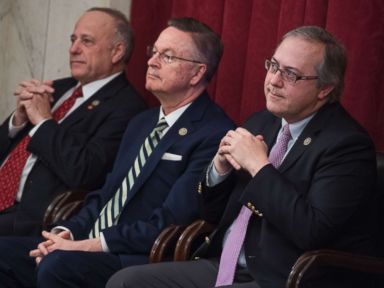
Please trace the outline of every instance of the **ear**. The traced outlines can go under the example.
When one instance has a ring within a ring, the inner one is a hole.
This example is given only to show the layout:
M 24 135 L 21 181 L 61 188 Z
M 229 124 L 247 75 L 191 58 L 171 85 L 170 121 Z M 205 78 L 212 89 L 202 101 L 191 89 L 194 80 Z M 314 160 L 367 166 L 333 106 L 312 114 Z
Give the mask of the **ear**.
M 334 85 L 327 85 L 323 87 L 322 87 L 318 95 L 319 100 L 324 100 L 328 95 L 334 88 Z
M 197 64 L 197 68 L 193 69 L 194 73 L 190 81 L 190 85 L 193 86 L 200 82 L 201 80 L 204 76 L 206 72 L 207 68 L 206 64 Z
M 115 64 L 119 62 L 124 56 L 126 48 L 123 44 L 124 43 L 118 42 L 120 43 L 115 44 L 113 48 L 112 47 L 111 56 L 112 56 L 111 59 L 112 63 Z

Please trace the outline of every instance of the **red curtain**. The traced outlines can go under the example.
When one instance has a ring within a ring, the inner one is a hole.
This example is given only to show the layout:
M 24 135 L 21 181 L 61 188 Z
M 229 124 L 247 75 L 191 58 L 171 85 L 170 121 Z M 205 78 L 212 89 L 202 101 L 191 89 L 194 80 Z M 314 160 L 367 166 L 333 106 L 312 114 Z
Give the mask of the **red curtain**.
M 206 23 L 221 35 L 224 45 L 224 55 L 215 77 L 209 87 L 210 96 L 240 125 L 252 112 L 262 109 L 265 104 L 263 90 L 265 71 L 263 65 L 265 59 L 271 57 L 278 41 L 284 33 L 295 27 L 303 25 L 318 25 L 324 27 L 344 43 L 347 49 L 349 61 L 346 76 L 346 85 L 342 100 L 344 107 L 367 129 L 374 140 L 377 150 L 384 151 L 384 81 L 383 73 L 384 63 L 384 1 L 380 0 L 208 0 L 132 0 L 131 20 L 136 35 L 134 52 L 127 70 L 129 79 L 151 105 L 157 105 L 157 100 L 144 89 L 147 56 L 145 54 L 146 46 L 154 43 L 158 35 L 166 26 L 167 20 L 172 17 L 194 17 Z

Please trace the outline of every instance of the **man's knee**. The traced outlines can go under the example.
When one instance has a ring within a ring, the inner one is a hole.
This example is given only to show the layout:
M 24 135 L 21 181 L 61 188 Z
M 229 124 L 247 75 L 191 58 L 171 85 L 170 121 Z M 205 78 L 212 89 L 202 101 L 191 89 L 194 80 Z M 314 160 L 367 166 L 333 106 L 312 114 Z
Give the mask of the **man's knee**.
M 142 270 L 142 266 L 134 266 L 121 270 L 116 273 L 109 279 L 107 283 L 106 288 L 124 288 L 128 287 L 132 288 L 139 287 L 144 287 L 145 280 L 148 280 L 149 275 L 147 273 L 143 273 Z
M 43 257 L 41 261 L 38 266 L 37 273 L 38 282 L 44 279 L 44 280 L 49 279 L 53 277 L 60 277 L 61 274 L 67 274 L 69 269 L 74 265 L 69 259 L 68 251 L 56 250 Z

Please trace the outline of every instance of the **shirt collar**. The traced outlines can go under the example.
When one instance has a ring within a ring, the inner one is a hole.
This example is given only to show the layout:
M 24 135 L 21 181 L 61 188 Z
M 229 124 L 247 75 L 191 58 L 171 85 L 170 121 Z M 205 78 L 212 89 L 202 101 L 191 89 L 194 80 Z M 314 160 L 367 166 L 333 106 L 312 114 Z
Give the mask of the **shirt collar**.
M 83 84 L 82 90 L 83 94 L 83 98 L 86 99 L 90 98 L 93 95 L 101 88 L 106 84 L 116 77 L 122 73 L 123 72 L 119 72 L 114 74 L 113 74 L 105 78 L 88 83 L 84 85 Z M 80 85 L 80 81 L 76 86 L 75 88 L 76 88 Z
M 184 112 L 192 103 L 192 102 L 181 107 L 167 115 L 164 115 L 164 113 L 162 107 L 160 107 L 159 120 L 163 117 L 164 117 L 169 127 L 173 126 L 173 125 L 180 117 Z
M 295 142 L 302 132 L 308 123 L 314 116 L 317 113 L 314 113 L 299 121 L 292 123 L 289 124 L 289 128 L 293 142 Z M 282 126 L 280 127 L 284 127 L 285 124 L 287 124 L 287 122 L 286 120 L 282 118 L 281 123 L 282 121 Z

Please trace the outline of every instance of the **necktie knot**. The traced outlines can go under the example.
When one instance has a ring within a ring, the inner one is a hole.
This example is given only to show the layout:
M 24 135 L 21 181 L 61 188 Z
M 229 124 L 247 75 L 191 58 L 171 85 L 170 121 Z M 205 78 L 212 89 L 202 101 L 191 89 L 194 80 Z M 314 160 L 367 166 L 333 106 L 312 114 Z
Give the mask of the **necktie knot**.
M 82 87 L 81 85 L 75 89 L 72 95 L 73 99 L 74 97 L 75 99 L 83 96 Z
M 168 125 L 165 118 L 163 117 L 161 117 L 161 118 L 156 125 L 156 126 L 153 131 L 159 133 L 157 134 L 162 134 L 162 133 L 168 126 Z

